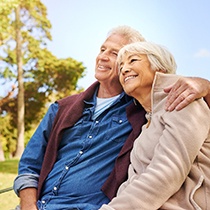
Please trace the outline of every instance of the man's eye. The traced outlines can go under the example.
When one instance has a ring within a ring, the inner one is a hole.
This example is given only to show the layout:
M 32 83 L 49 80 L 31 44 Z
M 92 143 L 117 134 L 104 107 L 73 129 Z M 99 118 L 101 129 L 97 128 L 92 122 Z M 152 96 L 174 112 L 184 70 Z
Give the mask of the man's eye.
M 119 54 L 116 52 L 112 52 L 113 55 L 117 56 Z

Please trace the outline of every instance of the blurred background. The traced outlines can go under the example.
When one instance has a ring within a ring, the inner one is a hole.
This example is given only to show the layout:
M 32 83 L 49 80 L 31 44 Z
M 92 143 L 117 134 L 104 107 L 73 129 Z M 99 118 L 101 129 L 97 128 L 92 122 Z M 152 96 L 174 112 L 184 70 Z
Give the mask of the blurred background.
M 114 27 L 121 25 L 128 25 L 138 30 L 148 40 L 165 46 L 174 54 L 178 67 L 177 74 L 202 77 L 210 80 L 210 2 L 206 0 L 195 1 L 187 0 L 113 0 L 58 0 L 0 0 L 0 190 L 10 188 L 17 173 L 17 167 L 19 159 L 28 141 L 48 108 L 49 104 L 62 97 L 83 91 L 95 80 L 94 75 L 95 59 L 108 31 Z M 12 190 L 0 194 L 0 209 L 4 210 L 13 209 L 19 201 Z

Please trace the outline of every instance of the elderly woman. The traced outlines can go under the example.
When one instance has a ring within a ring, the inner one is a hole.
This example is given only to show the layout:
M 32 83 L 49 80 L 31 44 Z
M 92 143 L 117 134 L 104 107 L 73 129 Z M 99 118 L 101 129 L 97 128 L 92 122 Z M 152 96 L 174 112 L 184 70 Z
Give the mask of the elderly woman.
M 210 209 L 210 111 L 203 99 L 196 100 L 181 111 L 168 112 L 164 110 L 164 106 L 166 99 L 166 95 L 163 89 L 167 86 L 176 82 L 181 77 L 174 74 L 176 70 L 176 64 L 173 57 L 170 52 L 163 47 L 153 43 L 145 42 L 141 42 L 128 45 L 121 49 L 118 55 L 118 62 L 120 71 L 119 75 L 120 81 L 126 93 L 134 97 L 144 108 L 147 112 L 148 123 L 144 125 L 142 132 L 135 142 L 134 147 L 131 153 L 131 162 L 128 173 L 128 180 L 120 186 L 117 196 L 107 205 L 103 205 L 100 210 L 152 210 L 159 209 L 190 210 L 195 209 L 199 210 Z

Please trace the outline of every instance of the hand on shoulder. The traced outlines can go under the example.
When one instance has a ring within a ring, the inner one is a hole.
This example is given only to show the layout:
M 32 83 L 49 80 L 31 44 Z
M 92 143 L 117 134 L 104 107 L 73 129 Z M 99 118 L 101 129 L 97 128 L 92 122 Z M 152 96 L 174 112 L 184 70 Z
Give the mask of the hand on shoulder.
M 195 77 L 181 77 L 175 84 L 165 88 L 164 91 L 169 94 L 168 95 L 167 100 L 165 105 L 165 109 L 168 111 L 173 111 L 174 109 L 178 111 L 182 109 L 195 100 L 199 98 L 204 97 L 209 107 L 210 107 L 210 82 L 206 79 Z

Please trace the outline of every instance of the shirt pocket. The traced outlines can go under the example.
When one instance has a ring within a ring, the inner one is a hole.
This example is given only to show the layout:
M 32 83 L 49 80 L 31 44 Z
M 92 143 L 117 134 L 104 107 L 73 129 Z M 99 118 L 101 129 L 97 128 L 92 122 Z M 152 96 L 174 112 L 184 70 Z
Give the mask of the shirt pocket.
M 114 115 L 111 120 L 110 125 L 109 125 L 107 130 L 105 139 L 111 141 L 118 143 L 120 142 L 124 142 L 127 138 L 129 134 L 131 131 L 131 126 L 129 122 L 128 121 L 126 116 Z
M 69 139 L 69 135 L 71 138 L 71 142 L 74 138 L 74 140 L 80 139 L 81 137 L 83 126 L 83 121 L 85 120 L 81 119 L 75 123 L 74 126 L 65 130 L 63 135 L 63 139 Z

